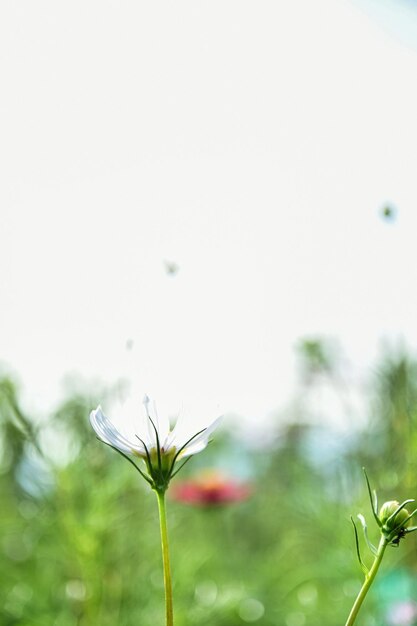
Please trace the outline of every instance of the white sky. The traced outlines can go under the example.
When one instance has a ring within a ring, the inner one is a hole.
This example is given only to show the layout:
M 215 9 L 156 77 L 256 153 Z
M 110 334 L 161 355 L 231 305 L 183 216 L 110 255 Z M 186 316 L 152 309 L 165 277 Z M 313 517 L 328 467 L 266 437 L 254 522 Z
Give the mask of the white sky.
M 0 359 L 23 379 L 28 404 L 42 409 L 56 400 L 64 374 L 75 371 L 110 382 L 127 375 L 172 412 L 182 405 L 196 412 L 232 411 L 257 421 L 289 399 L 294 379 L 294 346 L 301 335 L 336 335 L 358 370 L 371 365 L 380 338 L 405 336 L 412 348 L 417 344 L 416 238 L 417 52 L 407 45 L 412 27 L 417 38 L 417 15 L 409 4 L 396 2 L 396 37 L 365 12 L 375 10 L 376 3 L 324 0 L 291 2 L 232 0 L 161 2 L 99 0 L 1 2 L 0 13 L 1 101 Z M 395 224 L 381 221 L 378 210 L 389 200 L 399 211 Z M 175 261 L 181 267 L 176 276 L 167 276 L 163 260 Z M 403 21 L 408 41 L 398 38 Z M 125 350 L 128 338 L 135 340 L 132 351 Z M 392 1 L 379 4 L 389 11 Z

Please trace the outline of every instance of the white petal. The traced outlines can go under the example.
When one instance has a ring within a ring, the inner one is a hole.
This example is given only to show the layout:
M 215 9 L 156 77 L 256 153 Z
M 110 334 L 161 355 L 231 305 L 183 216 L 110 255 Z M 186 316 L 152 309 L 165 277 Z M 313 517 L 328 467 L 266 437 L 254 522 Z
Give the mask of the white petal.
M 180 454 L 180 457 L 185 457 L 193 455 L 203 450 L 207 446 L 210 436 L 218 426 L 222 419 L 222 417 L 219 417 L 207 428 L 202 432 L 194 438 L 189 443 Z M 182 445 L 176 446 L 180 449 L 185 442 L 183 442 Z
M 144 449 L 139 441 L 133 443 L 121 434 L 112 423 L 104 414 L 100 406 L 95 411 L 90 412 L 90 422 L 97 435 L 102 441 L 115 447 L 123 452 L 131 453 L 135 451 L 140 454 L 144 454 Z
M 152 447 L 156 447 L 156 437 L 155 430 L 152 424 L 154 424 L 158 434 L 159 442 L 161 447 L 165 447 L 165 443 L 168 437 L 170 429 L 169 421 L 167 417 L 159 418 L 158 414 L 156 410 L 155 402 L 145 395 L 143 402 L 148 419 L 148 425 L 149 439 L 152 444 Z
M 183 452 L 180 453 L 179 457 L 180 459 L 194 455 L 200 452 L 206 448 L 208 444 L 208 439 L 203 439 L 205 440 L 200 441 L 196 444 L 191 443 L 190 445 L 185 448 Z

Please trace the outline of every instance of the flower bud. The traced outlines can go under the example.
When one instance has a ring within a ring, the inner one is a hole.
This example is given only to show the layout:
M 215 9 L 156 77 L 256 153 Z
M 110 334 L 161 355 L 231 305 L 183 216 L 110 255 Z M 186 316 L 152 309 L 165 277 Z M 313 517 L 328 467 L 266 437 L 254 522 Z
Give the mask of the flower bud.
M 406 508 L 402 508 L 392 519 L 389 519 L 395 512 L 400 505 L 398 501 L 389 501 L 384 503 L 381 507 L 379 514 L 379 519 L 381 522 L 384 530 L 390 532 L 394 531 L 396 529 L 400 530 L 406 527 L 409 523 L 411 521 L 406 519 L 409 517 L 409 513 Z

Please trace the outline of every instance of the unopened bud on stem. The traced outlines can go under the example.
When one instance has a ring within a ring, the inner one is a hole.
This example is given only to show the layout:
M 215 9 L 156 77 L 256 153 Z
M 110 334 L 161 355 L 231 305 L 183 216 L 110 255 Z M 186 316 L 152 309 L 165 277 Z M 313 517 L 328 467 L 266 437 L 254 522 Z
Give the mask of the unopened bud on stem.
M 386 501 L 381 507 L 379 514 L 379 519 L 382 525 L 382 529 L 387 533 L 390 533 L 395 530 L 400 530 L 406 527 L 410 522 L 408 509 L 404 508 L 398 510 L 400 506 L 399 501 Z

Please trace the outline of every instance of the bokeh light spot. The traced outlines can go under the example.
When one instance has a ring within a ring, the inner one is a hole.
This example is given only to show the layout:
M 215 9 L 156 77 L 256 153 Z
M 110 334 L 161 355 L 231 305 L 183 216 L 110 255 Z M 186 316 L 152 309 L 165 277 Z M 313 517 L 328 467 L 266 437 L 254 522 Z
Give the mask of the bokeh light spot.
M 82 601 L 86 599 L 86 594 L 87 596 L 85 584 L 81 580 L 75 579 L 67 582 L 65 587 L 65 591 L 68 598 L 72 600 L 78 601 Z
M 301 612 L 294 612 L 287 615 L 286 620 L 285 622 L 287 626 L 304 626 L 304 625 L 306 621 L 305 614 Z
M 300 603 L 304 606 L 315 604 L 317 601 L 318 596 L 318 592 L 316 586 L 312 584 L 307 584 L 300 588 L 297 595 Z
M 263 604 L 258 600 L 253 598 L 249 598 L 244 600 L 240 603 L 239 610 L 239 615 L 243 621 L 248 622 L 254 622 L 260 619 L 264 615 L 265 609 Z
M 198 584 L 195 589 L 195 597 L 197 602 L 205 606 L 210 606 L 214 604 L 217 598 L 218 592 L 217 586 L 214 581 L 208 580 Z

